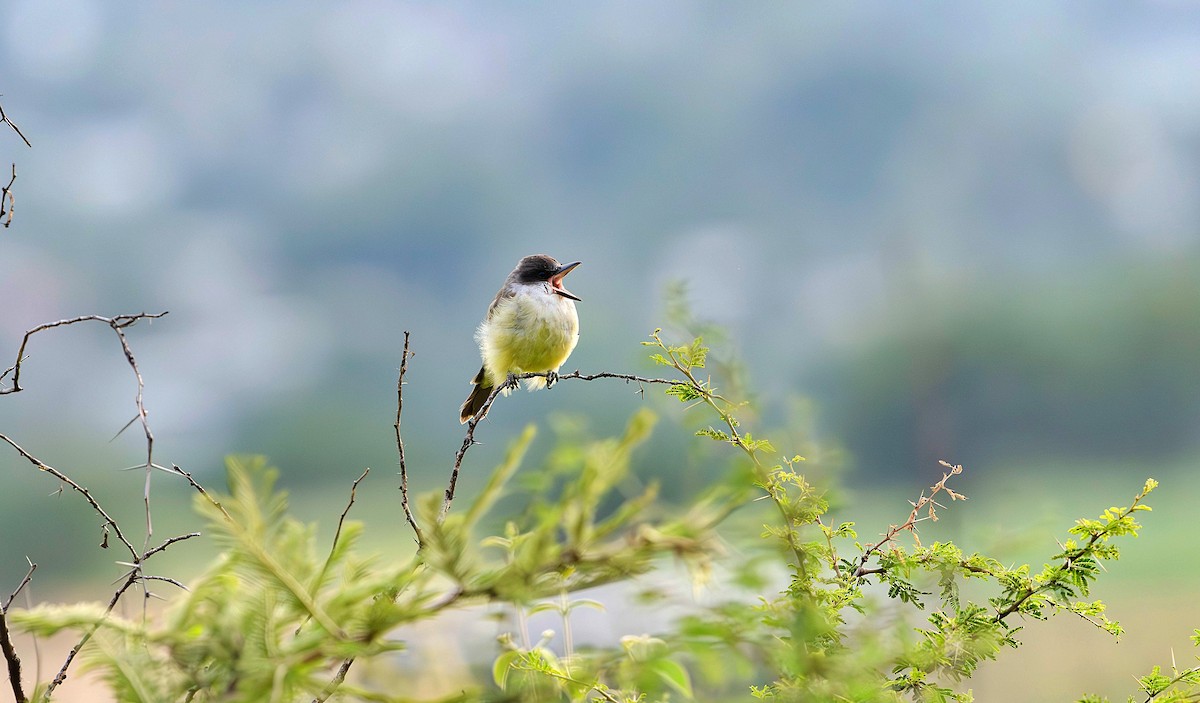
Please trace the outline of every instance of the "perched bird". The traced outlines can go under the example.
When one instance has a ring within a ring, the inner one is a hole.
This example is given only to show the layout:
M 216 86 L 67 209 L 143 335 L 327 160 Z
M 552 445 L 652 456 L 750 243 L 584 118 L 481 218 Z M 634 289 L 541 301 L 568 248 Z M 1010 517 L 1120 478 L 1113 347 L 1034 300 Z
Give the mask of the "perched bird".
M 574 301 L 582 300 L 563 288 L 563 278 L 581 263 L 577 261 L 563 265 L 548 255 L 531 255 L 523 258 L 509 275 L 489 307 L 486 317 L 475 333 L 484 364 L 472 381 L 474 388 L 460 409 L 460 423 L 465 423 L 479 412 L 494 388 L 501 387 L 506 395 L 516 385 L 515 374 L 549 372 L 549 378 L 537 377 L 524 380 L 528 390 L 540 389 L 553 383 L 560 368 L 577 345 L 579 325 Z

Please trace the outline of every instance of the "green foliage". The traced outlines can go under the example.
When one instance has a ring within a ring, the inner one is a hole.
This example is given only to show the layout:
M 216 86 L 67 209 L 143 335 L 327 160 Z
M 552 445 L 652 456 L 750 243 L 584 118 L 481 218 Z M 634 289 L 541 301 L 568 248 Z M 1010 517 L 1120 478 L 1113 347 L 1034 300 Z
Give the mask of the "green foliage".
M 120 701 L 407 701 L 396 692 L 410 689 L 387 675 L 358 678 L 350 667 L 386 666 L 389 655 L 405 647 L 403 626 L 436 619 L 449 609 L 491 602 L 517 615 L 520 632 L 501 635 L 488 680 L 460 681 L 458 700 L 655 702 L 678 701 L 972 701 L 963 684 L 984 664 L 1014 646 L 1022 624 L 1067 611 L 1118 637 L 1123 630 L 1090 595 L 1103 563 L 1120 557 L 1115 539 L 1137 536 L 1144 498 L 1158 485 L 1149 479 L 1127 507 L 1110 507 L 1097 518 L 1078 520 L 1041 568 L 1010 566 L 945 540 L 922 545 L 917 527 L 935 519 L 942 502 L 966 498 L 948 485 L 963 469 L 946 463 L 944 477 L 911 503 L 911 512 L 874 543 L 861 543 L 854 522 L 829 522 L 827 493 L 805 479 L 803 456 L 780 453 L 769 440 L 752 435 L 735 415 L 743 405 L 719 395 L 710 378 L 697 376 L 710 354 L 699 337 L 685 345 L 666 344 L 657 330 L 651 337 L 652 359 L 675 372 L 666 394 L 708 411 L 716 422 L 696 434 L 734 448 L 740 459 L 732 488 L 718 486 L 673 516 L 656 504 L 657 485 L 628 492 L 631 456 L 652 434 L 656 417 L 647 410 L 636 412 L 620 436 L 590 442 L 569 435 L 539 467 L 525 467 L 525 492 L 512 482 L 538 433 L 526 427 L 470 505 L 440 518 L 440 495 L 416 501 L 424 540 L 418 553 L 398 561 L 360 554 L 357 544 L 364 527 L 355 521 L 339 523 L 338 537 L 327 553 L 318 546 L 315 529 L 288 516 L 286 497 L 274 489 L 275 472 L 261 458 L 228 460 L 229 496 L 196 502 L 224 552 L 161 616 L 125 619 L 94 605 L 48 606 L 8 614 L 14 626 L 45 637 L 68 630 L 87 636 L 82 659 Z M 666 633 L 633 632 L 607 647 L 576 648 L 571 630 L 574 611 L 604 606 L 574 593 L 594 586 L 631 580 L 669 558 L 685 564 L 697 587 L 711 578 L 716 560 L 747 590 L 720 593 L 725 599 L 682 616 Z M 1168 675 L 1157 668 L 1137 682 L 1147 701 L 1196 700 L 1200 668 L 1177 670 Z M 718 525 L 736 508 L 751 514 L 761 527 L 755 535 L 717 534 Z M 562 625 L 532 641 L 527 632 L 528 617 L 553 612 Z M 760 556 L 722 557 L 722 544 L 763 544 Z M 504 496 L 523 501 L 522 509 L 495 516 Z

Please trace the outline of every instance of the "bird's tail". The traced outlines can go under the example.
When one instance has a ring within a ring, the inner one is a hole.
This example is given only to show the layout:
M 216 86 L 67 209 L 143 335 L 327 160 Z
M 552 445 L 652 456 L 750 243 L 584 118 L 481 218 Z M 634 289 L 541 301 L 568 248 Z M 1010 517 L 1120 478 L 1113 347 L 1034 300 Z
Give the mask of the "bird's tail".
M 487 383 L 485 370 L 482 366 L 480 370 L 472 381 L 473 386 L 472 391 L 461 407 L 460 412 L 460 424 L 465 424 L 479 412 L 492 392 L 492 386 Z M 486 413 L 478 418 L 482 420 Z

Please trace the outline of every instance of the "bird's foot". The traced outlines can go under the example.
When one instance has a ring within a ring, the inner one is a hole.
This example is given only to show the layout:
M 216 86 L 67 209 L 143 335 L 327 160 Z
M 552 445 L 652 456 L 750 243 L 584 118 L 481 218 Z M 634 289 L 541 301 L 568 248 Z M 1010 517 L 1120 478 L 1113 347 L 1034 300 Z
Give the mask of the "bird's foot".
M 502 387 L 502 390 L 507 389 L 516 390 L 519 386 L 519 380 L 516 373 L 509 373 Z
M 559 379 L 559 374 L 555 371 L 549 371 L 546 375 L 546 388 L 551 388 Z

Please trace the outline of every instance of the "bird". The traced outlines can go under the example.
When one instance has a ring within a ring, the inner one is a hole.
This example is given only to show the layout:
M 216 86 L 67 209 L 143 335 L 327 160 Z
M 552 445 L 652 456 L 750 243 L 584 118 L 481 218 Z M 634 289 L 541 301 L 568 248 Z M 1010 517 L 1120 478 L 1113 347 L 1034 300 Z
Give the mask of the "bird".
M 557 371 L 570 355 L 578 342 L 579 323 L 575 302 L 582 300 L 563 287 L 563 278 L 583 262 L 576 261 L 563 265 L 545 253 L 523 257 L 509 275 L 491 303 L 484 319 L 474 334 L 482 356 L 482 366 L 472 381 L 473 389 L 460 410 L 460 425 L 479 415 L 477 421 L 487 414 L 480 412 L 494 388 L 501 388 L 506 395 L 517 386 L 516 375 L 523 373 L 546 373 L 547 377 L 524 378 L 526 388 L 531 391 L 552 385 L 557 379 Z

